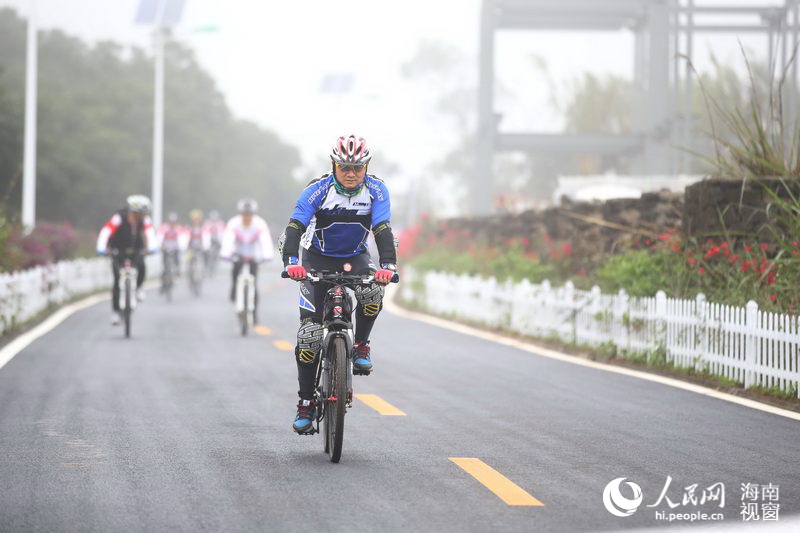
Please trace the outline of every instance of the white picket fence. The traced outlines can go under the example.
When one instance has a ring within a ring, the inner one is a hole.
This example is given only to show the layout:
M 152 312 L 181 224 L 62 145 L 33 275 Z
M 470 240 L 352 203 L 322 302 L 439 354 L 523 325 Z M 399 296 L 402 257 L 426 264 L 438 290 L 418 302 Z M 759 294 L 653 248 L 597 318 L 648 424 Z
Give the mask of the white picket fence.
M 735 380 L 746 386 L 777 387 L 784 391 L 800 391 L 800 317 L 763 311 L 752 301 L 744 308 L 707 302 L 702 294 L 694 300 L 668 299 L 662 290 L 653 298 L 631 298 L 623 291 L 615 295 L 603 294 L 596 286 L 590 291 L 577 290 L 571 283 L 555 288 L 546 281 L 540 284 L 504 282 L 484 278 L 433 272 L 421 273 L 405 269 L 401 298 L 432 313 L 541 338 L 557 338 L 562 341 L 597 347 L 614 345 L 618 352 L 629 354 L 654 354 L 662 351 L 667 362 Z
M 0 274 L 0 337 L 13 326 L 28 320 L 49 307 L 59 305 L 75 297 L 103 289 L 110 289 L 113 280 L 110 259 L 99 257 L 90 259 L 79 259 L 60 262 L 16 272 Z M 160 256 L 147 256 L 146 261 L 148 276 L 156 275 L 160 271 L 161 261 Z

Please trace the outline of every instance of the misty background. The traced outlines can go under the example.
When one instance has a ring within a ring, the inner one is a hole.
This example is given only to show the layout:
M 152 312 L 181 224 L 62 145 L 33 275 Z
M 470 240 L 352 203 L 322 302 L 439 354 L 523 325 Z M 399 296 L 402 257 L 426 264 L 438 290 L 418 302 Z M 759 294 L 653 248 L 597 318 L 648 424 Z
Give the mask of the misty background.
M 366 137 L 375 154 L 370 171 L 385 179 L 393 194 L 395 223 L 401 225 L 424 211 L 439 217 L 465 213 L 465 184 L 474 167 L 480 0 L 390 3 L 355 0 L 346 4 L 312 1 L 303 3 L 188 0 L 181 23 L 172 32 L 167 52 L 164 212 L 177 211 L 184 220 L 190 208 L 215 209 L 231 216 L 237 198 L 250 195 L 261 201 L 263 215 L 278 228 L 285 222 L 303 183 L 329 170 L 328 152 L 336 137 L 352 132 Z M 153 96 L 152 28 L 133 24 L 138 0 L 36 0 L 35 7 L 40 30 L 37 219 L 71 222 L 83 230 L 96 230 L 131 192 L 150 194 Z M 629 32 L 531 32 L 506 30 L 498 33 L 496 48 L 496 106 L 502 132 L 628 132 L 631 127 L 633 60 L 633 35 Z M 25 19 L 34 3 L 27 0 L 0 0 L 0 198 L 10 218 L 18 215 L 20 203 L 24 97 Z M 562 157 L 514 152 L 496 157 L 498 186 L 526 207 L 548 203 L 558 176 L 628 171 L 625 158 Z M 743 99 L 744 66 L 740 43 L 756 63 L 764 58 L 767 43 L 762 36 L 698 35 L 694 60 L 711 91 L 727 99 Z M 700 130 L 704 127 L 702 96 L 697 90 L 695 110 Z M 776 2 L 749 0 L 740 5 L 772 5 Z M 691 169 L 699 174 L 707 170 L 698 159 Z M 736 0 L 715 3 L 736 6 Z

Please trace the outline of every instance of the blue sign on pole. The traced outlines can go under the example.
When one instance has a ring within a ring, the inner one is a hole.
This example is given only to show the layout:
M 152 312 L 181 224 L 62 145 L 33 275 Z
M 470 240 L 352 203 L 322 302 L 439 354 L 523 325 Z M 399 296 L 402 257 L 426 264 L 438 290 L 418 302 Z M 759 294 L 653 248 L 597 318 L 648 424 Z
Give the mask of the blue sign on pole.
M 185 4 L 185 0 L 140 0 L 135 20 L 136 24 L 159 25 L 157 26 L 168 27 L 175 26 L 180 20 Z
M 325 93 L 346 93 L 351 91 L 354 85 L 355 79 L 355 75 L 352 73 L 330 73 L 323 76 L 320 86 L 320 92 Z

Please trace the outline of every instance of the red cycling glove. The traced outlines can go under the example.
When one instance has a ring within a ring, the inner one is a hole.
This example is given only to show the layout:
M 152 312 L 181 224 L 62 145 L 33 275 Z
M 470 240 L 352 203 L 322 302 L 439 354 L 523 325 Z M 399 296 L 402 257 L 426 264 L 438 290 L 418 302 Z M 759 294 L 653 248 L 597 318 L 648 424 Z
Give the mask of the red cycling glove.
M 307 272 L 305 268 L 301 265 L 290 265 L 286 267 L 286 271 L 291 279 L 296 280 L 301 280 L 306 278 Z
M 386 284 L 390 283 L 395 273 L 394 271 L 386 269 L 380 269 L 375 272 L 374 277 L 375 281 L 382 284 Z

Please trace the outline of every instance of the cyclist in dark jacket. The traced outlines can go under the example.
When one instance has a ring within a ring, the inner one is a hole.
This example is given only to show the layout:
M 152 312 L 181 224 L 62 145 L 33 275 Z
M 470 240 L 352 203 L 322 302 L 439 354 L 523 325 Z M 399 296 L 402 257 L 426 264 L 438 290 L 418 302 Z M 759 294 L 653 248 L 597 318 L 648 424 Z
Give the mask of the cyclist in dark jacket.
M 119 299 L 120 293 L 119 286 L 120 268 L 123 264 L 125 258 L 129 257 L 135 261 L 134 265 L 138 271 L 137 284 L 137 298 L 141 301 L 145 298 L 141 287 L 146 275 L 144 257 L 147 251 L 154 251 L 156 241 L 152 223 L 148 215 L 150 208 L 150 200 L 144 195 L 132 195 L 127 198 L 126 206 L 115 213 L 103 227 L 98 235 L 97 246 L 97 252 L 103 255 L 112 254 L 112 267 L 114 279 L 112 289 L 112 325 L 120 324 L 119 309 Z

